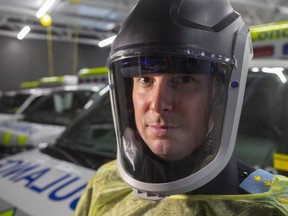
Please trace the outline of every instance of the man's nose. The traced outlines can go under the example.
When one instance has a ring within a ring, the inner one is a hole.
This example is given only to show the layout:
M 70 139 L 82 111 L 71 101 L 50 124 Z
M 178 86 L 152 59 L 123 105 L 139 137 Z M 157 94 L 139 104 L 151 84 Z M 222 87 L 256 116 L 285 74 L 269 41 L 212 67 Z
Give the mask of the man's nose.
M 174 97 L 173 93 L 173 89 L 166 80 L 165 82 L 161 82 L 156 85 L 151 96 L 151 98 L 150 109 L 156 112 L 160 113 L 164 111 L 169 111 L 173 110 L 173 101 L 176 100 L 172 97 Z

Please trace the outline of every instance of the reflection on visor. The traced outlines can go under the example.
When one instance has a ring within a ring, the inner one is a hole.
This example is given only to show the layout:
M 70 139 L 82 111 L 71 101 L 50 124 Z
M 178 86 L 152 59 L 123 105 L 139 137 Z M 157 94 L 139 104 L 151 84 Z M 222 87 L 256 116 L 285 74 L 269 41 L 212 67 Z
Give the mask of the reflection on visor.
M 120 68 L 121 68 L 121 72 L 124 77 L 134 77 L 145 74 L 159 73 L 188 74 L 206 74 L 213 73 L 215 70 L 216 63 L 205 60 L 198 59 L 186 57 L 164 56 L 143 56 L 141 57 L 136 57 L 122 60 Z

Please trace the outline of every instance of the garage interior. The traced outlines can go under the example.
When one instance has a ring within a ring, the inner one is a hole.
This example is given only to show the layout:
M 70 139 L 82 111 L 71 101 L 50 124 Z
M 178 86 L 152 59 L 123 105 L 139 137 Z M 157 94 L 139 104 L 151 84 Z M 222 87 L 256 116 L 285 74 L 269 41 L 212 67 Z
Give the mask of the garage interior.
M 98 67 L 105 66 L 107 57 L 109 53 L 109 46 L 99 48 L 98 43 L 105 39 L 116 35 L 128 13 L 137 2 L 137 0 L 51 0 L 52 5 L 47 12 L 51 18 L 49 26 L 41 25 L 41 20 L 37 18 L 36 14 L 45 2 L 45 0 L 10 0 L 8 1 L 0 1 L 0 66 L 0 90 L 4 91 L 17 89 L 20 82 L 35 80 L 47 76 L 56 76 L 68 74 L 76 74 L 81 68 Z M 243 17 L 246 23 L 251 26 L 266 23 L 283 21 L 288 20 L 288 2 L 285 0 L 230 0 L 232 5 Z M 30 33 L 22 40 L 17 40 L 17 35 L 26 26 L 30 26 Z

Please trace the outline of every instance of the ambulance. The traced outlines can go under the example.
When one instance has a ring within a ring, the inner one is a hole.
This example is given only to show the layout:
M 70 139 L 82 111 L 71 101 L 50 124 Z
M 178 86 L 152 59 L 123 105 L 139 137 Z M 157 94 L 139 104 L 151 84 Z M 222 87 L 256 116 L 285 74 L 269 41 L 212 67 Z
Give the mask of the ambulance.
M 31 82 L 24 82 L 20 84 L 20 88 L 19 90 L 9 91 L 2 93 L 2 97 L 0 99 L 0 123 L 9 120 L 17 119 L 21 119 L 33 104 L 35 104 L 39 99 L 48 95 L 51 93 L 51 89 L 47 89 L 47 88 L 44 89 L 38 88 L 38 83 L 37 81 L 33 81 Z
M 24 118 L 20 120 L 11 121 L 7 121 L 1 124 L 0 125 L 0 158 L 39 146 L 43 143 L 53 144 L 57 138 L 61 135 L 66 128 L 73 120 L 77 116 L 85 109 L 86 104 L 94 93 L 99 92 L 102 88 L 106 86 L 107 82 L 106 80 L 102 82 L 92 83 L 84 83 L 76 85 L 62 85 L 58 87 L 54 87 L 50 95 L 38 101 L 26 114 Z M 45 86 L 50 88 L 54 85 L 53 83 L 60 83 L 59 78 L 49 77 L 44 80 Z M 108 69 L 104 68 L 98 77 L 102 77 L 104 69 L 105 69 L 107 78 Z M 61 78 L 61 82 L 65 79 Z
M 59 215 L 64 216 L 73 215 L 76 205 L 88 182 L 95 173 L 99 166 L 116 158 L 116 151 L 117 147 L 111 108 L 109 91 L 109 87 L 106 86 L 92 96 L 89 100 L 84 111 L 70 124 L 62 135 L 57 140 L 53 146 L 43 142 L 40 148 L 37 148 L 9 156 L 0 160 L 0 215 L 10 216 L 44 216 Z
M 282 174 L 288 176 L 288 90 L 287 80 L 288 76 L 288 22 L 282 22 L 271 24 L 256 26 L 251 28 L 251 33 L 254 51 L 254 57 L 250 66 L 248 73 L 247 81 L 242 110 L 236 142 L 235 151 L 236 157 L 242 161 L 256 168 L 261 168 L 274 174 Z

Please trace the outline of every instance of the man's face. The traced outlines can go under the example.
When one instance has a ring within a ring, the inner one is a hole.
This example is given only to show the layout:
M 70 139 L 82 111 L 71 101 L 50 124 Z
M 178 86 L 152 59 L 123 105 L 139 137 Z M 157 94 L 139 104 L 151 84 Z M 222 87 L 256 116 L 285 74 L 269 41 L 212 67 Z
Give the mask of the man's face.
M 149 147 L 153 153 L 167 160 L 179 160 L 189 155 L 198 147 L 202 144 L 208 131 L 212 125 L 211 114 L 211 106 L 213 83 L 211 75 L 196 74 L 192 75 L 181 74 L 177 75 L 169 74 L 149 74 L 133 78 L 133 102 L 135 114 L 135 119 L 137 128 L 142 138 Z

